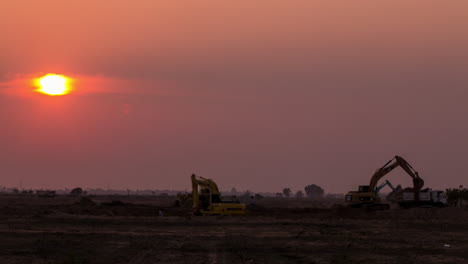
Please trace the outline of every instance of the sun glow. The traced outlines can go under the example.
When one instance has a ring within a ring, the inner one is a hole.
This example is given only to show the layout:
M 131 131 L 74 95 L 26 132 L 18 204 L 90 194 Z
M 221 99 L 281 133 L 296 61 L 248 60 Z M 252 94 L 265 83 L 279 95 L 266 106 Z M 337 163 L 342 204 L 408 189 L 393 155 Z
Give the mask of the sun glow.
M 52 96 L 58 96 L 65 95 L 71 92 L 70 81 L 70 79 L 66 77 L 61 75 L 52 74 L 48 74 L 44 76 L 37 79 L 36 83 L 39 88 L 35 91 Z

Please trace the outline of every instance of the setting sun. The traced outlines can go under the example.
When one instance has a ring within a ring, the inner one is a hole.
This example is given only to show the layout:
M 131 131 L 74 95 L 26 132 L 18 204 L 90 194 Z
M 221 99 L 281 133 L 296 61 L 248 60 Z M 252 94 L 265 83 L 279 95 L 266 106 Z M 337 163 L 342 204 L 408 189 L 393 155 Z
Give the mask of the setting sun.
M 60 75 L 52 74 L 48 74 L 38 79 L 37 80 L 37 84 L 39 87 L 36 91 L 40 92 L 41 93 L 53 96 L 67 95 L 66 94 L 70 93 L 71 89 L 69 84 L 69 80 L 67 77 Z

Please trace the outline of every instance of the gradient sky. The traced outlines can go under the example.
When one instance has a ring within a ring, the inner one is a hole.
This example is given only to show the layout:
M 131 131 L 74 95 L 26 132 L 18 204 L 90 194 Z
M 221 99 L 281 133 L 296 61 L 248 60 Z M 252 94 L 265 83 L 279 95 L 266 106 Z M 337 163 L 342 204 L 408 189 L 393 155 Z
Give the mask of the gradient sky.
M 18 186 L 21 180 L 25 188 L 102 187 L 120 188 L 189 189 L 191 172 L 215 179 L 223 191 L 234 187 L 259 191 L 278 191 L 282 188 L 302 189 L 304 185 L 314 183 L 324 187 L 327 192 L 345 192 L 367 182 L 374 171 L 396 154 L 405 157 L 420 173 L 428 187 L 443 188 L 467 184 L 465 164 L 468 156 L 468 15 L 468 2 L 461 0 L 444 1 L 306 0 L 200 0 L 194 1 L 120 0 L 107 1 L 15 0 L 0 3 L 0 186 Z M 43 73 L 65 74 L 75 79 L 75 93 L 60 98 L 32 93 L 27 81 Z M 412 181 L 399 169 L 387 177 L 395 184 L 409 185 Z

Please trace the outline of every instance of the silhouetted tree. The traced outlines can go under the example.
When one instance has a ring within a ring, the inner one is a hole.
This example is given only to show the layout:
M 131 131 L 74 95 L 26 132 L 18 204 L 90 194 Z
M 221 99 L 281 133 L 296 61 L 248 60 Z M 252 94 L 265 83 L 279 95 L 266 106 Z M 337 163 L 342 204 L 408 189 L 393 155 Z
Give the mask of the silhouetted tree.
M 70 193 L 70 194 L 75 196 L 79 196 L 83 195 L 83 189 L 81 187 L 77 187 L 77 188 L 72 189 Z
M 255 195 L 255 200 L 260 200 L 264 198 L 264 196 L 258 193 L 256 194 Z
M 455 188 L 448 188 L 450 189 L 446 189 L 447 201 L 449 206 L 453 207 L 457 207 L 460 198 L 460 194 L 459 189 Z
M 304 197 L 304 193 L 300 190 L 298 192 L 297 190 L 295 197 L 296 195 L 296 198 L 300 199 Z
M 324 190 L 319 186 L 314 184 L 310 184 L 312 185 L 307 185 L 304 189 L 308 197 L 313 199 L 322 198 L 324 194 Z
M 282 191 L 285 197 L 289 198 L 291 194 L 291 192 L 292 192 L 290 188 L 284 188 Z
M 464 186 L 460 185 L 459 188 L 450 188 L 446 190 L 447 199 L 448 205 L 452 207 L 463 206 L 463 200 L 468 200 L 468 189 L 462 187 Z

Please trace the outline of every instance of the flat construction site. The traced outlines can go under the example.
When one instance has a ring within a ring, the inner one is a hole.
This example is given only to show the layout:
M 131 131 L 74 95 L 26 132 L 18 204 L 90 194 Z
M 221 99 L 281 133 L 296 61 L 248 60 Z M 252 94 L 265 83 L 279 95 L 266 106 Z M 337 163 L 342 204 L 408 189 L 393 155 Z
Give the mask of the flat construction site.
M 33 196 L 2 195 L 0 201 L 0 263 L 139 263 L 349 263 L 468 263 L 468 211 L 463 208 L 434 208 L 394 209 L 386 211 L 369 212 L 329 205 L 334 202 L 268 198 L 258 202 L 256 209 L 241 217 L 218 216 L 210 217 L 190 217 L 190 209 L 173 207 L 174 197 L 120 197 L 96 196 L 87 198 L 71 197 L 40 198 Z M 165 216 L 158 216 L 161 209 Z

